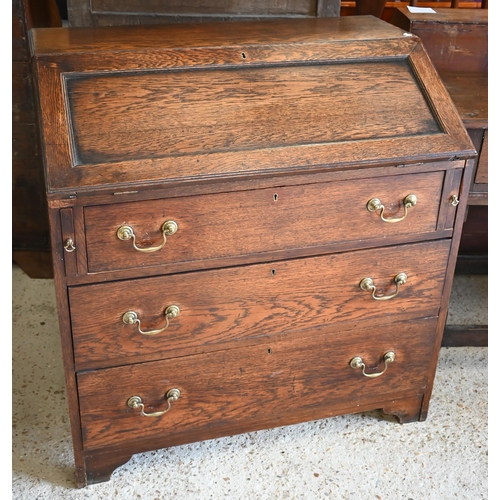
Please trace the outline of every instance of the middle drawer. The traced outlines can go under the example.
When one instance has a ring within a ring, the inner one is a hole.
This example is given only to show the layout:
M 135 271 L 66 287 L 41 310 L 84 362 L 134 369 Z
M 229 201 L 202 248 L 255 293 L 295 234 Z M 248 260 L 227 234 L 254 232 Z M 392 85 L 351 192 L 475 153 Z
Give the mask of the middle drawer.
M 450 244 L 450 239 L 351 252 L 230 268 L 75 287 L 69 288 L 69 294 L 76 370 L 107 367 L 211 351 L 238 345 L 249 345 L 264 336 L 334 324 L 370 322 L 381 324 L 398 320 L 438 315 Z M 376 290 L 362 289 L 359 284 L 366 278 L 370 278 Z M 398 285 L 395 281 L 400 273 L 406 273 L 407 281 Z M 392 299 L 380 301 L 373 297 L 396 295 Z

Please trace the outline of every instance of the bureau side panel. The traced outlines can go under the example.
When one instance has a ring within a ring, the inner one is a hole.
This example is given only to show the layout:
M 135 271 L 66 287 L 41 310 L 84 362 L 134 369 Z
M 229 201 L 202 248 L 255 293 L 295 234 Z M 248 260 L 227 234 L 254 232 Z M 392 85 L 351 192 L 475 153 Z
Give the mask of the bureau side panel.
M 71 322 L 68 299 L 68 290 L 66 286 L 65 269 L 65 252 L 63 246 L 61 215 L 59 208 L 49 208 L 49 214 L 54 280 L 63 361 L 66 386 L 66 392 L 71 428 L 77 484 L 83 487 L 86 483 L 86 468 L 83 456 L 83 451 L 79 405 L 79 399 L 75 369 L 72 337 L 71 332 Z

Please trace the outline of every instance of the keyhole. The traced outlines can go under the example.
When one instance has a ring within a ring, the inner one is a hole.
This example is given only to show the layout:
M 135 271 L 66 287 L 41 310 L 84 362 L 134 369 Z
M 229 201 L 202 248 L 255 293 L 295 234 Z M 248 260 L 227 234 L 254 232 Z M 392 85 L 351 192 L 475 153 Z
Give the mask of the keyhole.
M 276 271 L 277 270 L 273 269 L 271 271 L 272 276 L 275 276 L 276 275 Z
M 247 53 L 243 52 L 241 54 L 242 59 L 246 59 L 246 54 Z
M 276 192 L 273 196 L 274 203 L 275 202 L 278 200 L 278 195 Z
M 271 354 L 272 351 L 271 348 L 268 348 L 267 350 L 268 354 Z

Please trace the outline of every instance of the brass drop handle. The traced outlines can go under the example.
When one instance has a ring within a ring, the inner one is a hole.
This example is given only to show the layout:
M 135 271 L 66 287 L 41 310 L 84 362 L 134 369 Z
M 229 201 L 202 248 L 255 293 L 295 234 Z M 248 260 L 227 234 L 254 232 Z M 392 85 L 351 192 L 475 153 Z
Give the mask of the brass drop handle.
M 362 290 L 367 291 L 371 291 L 372 298 L 375 300 L 388 300 L 393 298 L 398 295 L 400 286 L 406 283 L 408 278 L 405 273 L 401 272 L 394 277 L 394 281 L 396 285 L 396 291 L 391 295 L 376 296 L 376 292 L 377 290 L 372 278 L 365 278 L 361 281 L 359 285 Z
M 65 251 L 69 253 L 73 252 L 76 248 L 74 244 L 74 242 L 72 238 L 67 238 L 65 242 L 64 249 Z
M 384 354 L 383 360 L 385 366 L 383 371 L 376 373 L 371 374 L 367 374 L 365 371 L 366 366 L 361 357 L 357 356 L 351 359 L 350 364 L 351 368 L 355 369 L 362 368 L 362 374 L 367 377 L 371 378 L 375 378 L 381 376 L 387 370 L 388 364 L 394 362 L 395 358 L 395 354 L 393 351 L 389 351 Z
M 142 416 L 151 417 L 157 417 L 162 415 L 168 412 L 171 408 L 171 403 L 178 400 L 181 395 L 181 391 L 177 388 L 173 388 L 168 391 L 165 395 L 168 405 L 166 409 L 161 411 L 151 413 L 147 413 L 143 410 L 145 406 L 140 396 L 134 396 L 130 397 L 127 401 L 127 405 L 131 408 L 135 409 L 140 408 L 140 412 Z
M 123 323 L 128 324 L 137 324 L 137 328 L 139 332 L 143 335 L 156 335 L 164 331 L 168 328 L 169 324 L 169 319 L 177 317 L 180 313 L 180 309 L 177 305 L 172 305 L 167 307 L 164 312 L 165 316 L 166 324 L 163 328 L 156 330 L 146 331 L 142 331 L 140 325 L 141 323 L 136 312 L 134 311 L 128 311 L 122 315 L 122 319 Z
M 388 219 L 384 217 L 384 211 L 385 207 L 378 198 L 374 198 L 368 201 L 367 206 L 368 211 L 373 212 L 380 210 L 380 217 L 384 222 L 393 223 L 399 222 L 403 220 L 407 217 L 409 208 L 414 207 L 417 203 L 417 198 L 414 194 L 410 194 L 405 197 L 403 201 L 404 207 L 404 215 L 399 218 L 394 218 Z
M 124 225 L 119 228 L 116 233 L 118 238 L 123 241 L 132 240 L 133 248 L 138 251 L 142 252 L 147 253 L 155 252 L 160 250 L 166 245 L 167 236 L 172 235 L 176 233 L 178 229 L 178 224 L 174 221 L 167 221 L 163 223 L 161 230 L 163 238 L 163 242 L 159 246 L 153 247 L 145 247 L 141 248 L 136 245 L 136 237 L 134 231 L 132 227 L 128 225 Z

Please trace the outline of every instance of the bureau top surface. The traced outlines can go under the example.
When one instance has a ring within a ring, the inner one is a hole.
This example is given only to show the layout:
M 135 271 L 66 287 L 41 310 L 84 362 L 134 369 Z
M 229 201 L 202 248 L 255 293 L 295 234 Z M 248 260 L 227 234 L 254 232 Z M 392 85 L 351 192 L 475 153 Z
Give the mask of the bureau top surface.
M 48 193 L 154 186 L 316 172 L 334 169 L 469 158 L 476 154 L 458 113 L 418 38 L 372 16 L 348 16 L 330 19 L 300 19 L 276 21 L 209 23 L 144 27 L 35 29 L 31 34 L 37 79 L 47 186 Z
M 82 28 L 40 28 L 32 31 L 32 53 L 37 56 L 53 56 L 57 54 L 71 54 L 85 52 L 148 51 L 154 50 L 187 49 L 198 47 L 222 47 L 245 44 L 256 45 L 278 45 L 320 43 L 333 43 L 345 40 L 367 41 L 376 39 L 399 38 L 404 36 L 402 30 L 371 16 L 347 16 L 340 18 L 304 19 L 243 22 L 241 21 L 205 23 L 196 23 L 172 25 L 129 26 Z

